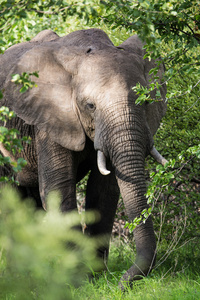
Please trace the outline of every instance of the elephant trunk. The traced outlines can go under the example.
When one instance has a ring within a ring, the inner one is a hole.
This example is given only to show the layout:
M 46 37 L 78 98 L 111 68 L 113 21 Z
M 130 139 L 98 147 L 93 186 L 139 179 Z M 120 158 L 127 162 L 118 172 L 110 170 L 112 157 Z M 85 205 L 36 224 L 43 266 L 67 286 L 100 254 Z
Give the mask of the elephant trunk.
M 148 209 L 147 200 L 145 196 L 146 190 L 144 171 L 144 157 L 138 152 L 133 150 L 131 154 L 130 153 L 118 154 L 119 158 L 119 162 L 115 161 L 116 176 L 127 214 L 130 222 L 134 220 L 135 217 L 140 217 L 143 210 Z M 126 283 L 130 283 L 134 280 L 140 279 L 144 276 L 148 275 L 152 268 L 154 264 L 156 256 L 156 243 L 151 216 L 144 222 L 146 223 L 141 223 L 135 228 L 134 233 L 134 237 L 136 245 L 136 257 L 134 265 L 124 274 L 120 281 L 119 285 L 123 290 Z M 133 147 L 137 148 L 136 142 Z
M 107 133 L 103 132 L 104 142 L 99 143 L 103 147 L 96 147 L 99 149 L 107 149 L 106 156 L 109 156 L 115 171 L 116 177 L 124 203 L 126 211 L 130 222 L 134 220 L 135 217 L 139 217 L 144 209 L 148 209 L 147 200 L 145 196 L 146 188 L 144 170 L 144 161 L 148 142 L 147 138 L 146 129 L 143 122 L 141 122 L 142 116 L 138 116 L 131 108 L 129 113 L 119 113 L 119 119 L 115 118 L 115 126 L 111 128 L 107 128 Z M 148 217 L 145 223 L 142 223 L 137 226 L 134 231 L 134 237 L 136 245 L 136 259 L 134 265 L 122 276 L 119 284 L 122 290 L 125 286 L 124 282 L 130 283 L 148 274 L 154 265 L 156 253 L 156 242 L 151 217 Z M 96 141 L 100 140 L 96 134 Z M 111 118 L 110 120 L 109 124 L 112 124 Z M 123 115 L 125 119 L 121 119 Z
M 135 262 L 131 268 L 124 274 L 120 281 L 119 285 L 122 290 L 125 286 L 135 280 L 141 279 L 143 276 L 147 276 L 150 272 L 155 263 L 156 253 L 156 242 L 151 217 L 147 217 L 149 218 L 143 224 L 142 220 L 138 226 L 134 230 L 134 238 L 136 246 L 136 257 Z M 119 178 L 117 178 L 120 189 L 125 206 L 127 214 L 129 218 L 129 222 L 133 221 L 135 217 L 140 217 L 143 210 L 148 208 L 147 203 L 146 197 L 144 195 L 146 191 L 143 176 L 139 175 L 135 178 L 135 182 L 125 182 Z

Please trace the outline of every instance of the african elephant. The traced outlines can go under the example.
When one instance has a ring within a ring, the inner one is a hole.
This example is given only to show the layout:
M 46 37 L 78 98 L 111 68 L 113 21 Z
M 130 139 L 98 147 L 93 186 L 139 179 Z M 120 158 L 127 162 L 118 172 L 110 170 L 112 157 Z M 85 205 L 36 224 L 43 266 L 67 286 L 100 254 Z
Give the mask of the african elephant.
M 29 145 L 24 145 L 24 149 L 21 154 L 27 161 L 27 166 L 15 176 L 19 183 L 19 188 L 24 196 L 31 196 L 46 209 L 46 195 L 53 190 L 59 190 L 62 197 L 61 210 L 68 211 L 76 209 L 76 183 L 90 171 L 86 194 L 86 210 L 97 210 L 101 217 L 96 223 L 87 225 L 86 232 L 91 236 L 106 235 L 106 240 L 99 250 L 99 254 L 102 258 L 108 255 L 109 239 L 111 233 L 119 196 L 121 193 L 130 222 L 147 207 L 146 190 L 144 170 L 145 157 L 151 153 L 161 164 L 166 162 L 154 147 L 153 137 L 166 110 L 166 104 L 165 100 L 166 88 L 165 83 L 161 85 L 160 91 L 162 99 L 152 104 L 147 103 L 140 105 L 134 104 L 137 96 L 132 87 L 139 83 L 143 86 L 148 86 L 150 78 L 149 71 L 156 63 L 143 58 L 144 54 L 143 45 L 136 34 L 117 47 L 113 44 L 105 32 L 99 29 L 89 29 L 74 32 L 62 37 L 49 30 L 42 31 L 32 41 L 15 45 L 6 51 L 0 58 L 0 88 L 4 93 L 2 105 L 6 105 L 16 113 L 17 117 L 7 122 L 7 126 L 17 128 L 22 135 L 31 136 L 33 142 Z M 135 263 L 124 275 L 119 284 L 123 290 L 123 281 L 130 282 L 148 274 L 154 264 L 156 255 L 156 242 L 151 218 L 149 217 L 145 224 L 138 225 L 134 231 L 134 237 L 137 251 Z M 20 87 L 11 82 L 11 74 L 39 71 L 39 78 L 31 78 L 38 85 L 23 93 L 18 92 Z M 0 150 L 3 155 L 7 156 L 8 152 L 2 144 Z M 163 66 L 161 63 L 158 75 L 162 81 Z M 0 173 L 5 174 L 9 170 L 2 168 Z M 151 97 L 155 97 L 154 90 Z

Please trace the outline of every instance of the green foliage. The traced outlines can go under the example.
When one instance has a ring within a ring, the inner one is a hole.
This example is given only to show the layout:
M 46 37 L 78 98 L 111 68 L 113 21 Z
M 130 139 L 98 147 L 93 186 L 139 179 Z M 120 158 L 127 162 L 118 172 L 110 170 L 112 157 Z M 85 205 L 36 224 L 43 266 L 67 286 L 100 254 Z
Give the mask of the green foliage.
M 30 143 L 31 140 L 30 137 L 24 137 L 26 136 L 20 138 L 20 132 L 14 128 L 9 129 L 5 127 L 7 120 L 10 120 L 16 116 L 14 112 L 10 111 L 8 107 L 2 106 L 0 109 L 0 119 L 4 124 L 4 126 L 0 126 L 0 141 L 5 149 L 5 150 L 9 156 L 7 156 L 0 154 L 0 166 L 6 165 L 10 165 L 15 173 L 22 171 L 22 168 L 26 166 L 27 162 L 22 158 L 16 159 L 12 156 L 22 152 L 23 148 L 23 143 Z M 24 72 L 22 75 L 16 74 L 12 75 L 12 82 L 16 84 L 21 85 L 20 92 L 22 93 L 26 92 L 30 88 L 37 86 L 35 82 L 31 81 L 30 76 L 39 77 L 38 72 L 28 73 Z M 6 181 L 7 182 L 11 181 L 13 184 L 14 180 L 13 175 L 11 178 L 7 177 L 1 177 L 0 182 Z M 4 97 L 2 91 L 0 97 Z
M 146 0 L 136 1 L 111 0 L 107 1 L 99 1 L 105 6 L 106 12 L 102 19 L 113 28 L 120 28 L 124 27 L 129 31 L 135 31 L 146 44 L 145 47 L 147 51 L 146 57 L 158 58 L 161 56 L 166 65 L 166 70 L 165 79 L 167 83 L 173 78 L 182 75 L 186 76 L 190 74 L 199 77 L 200 56 L 199 51 L 200 36 L 198 32 L 200 24 L 200 11 L 199 7 L 194 0 L 180 1 L 165 1 L 161 0 L 151 1 Z M 187 83 L 182 89 L 168 89 L 167 100 L 172 99 L 175 95 L 189 93 L 198 85 L 199 81 L 197 79 L 192 85 Z M 148 91 L 136 86 L 134 90 L 140 94 L 138 103 L 142 103 L 146 100 L 149 100 L 149 93 L 152 87 Z
M 176 163 L 167 169 L 167 172 L 173 176 L 166 185 L 162 185 L 162 180 L 164 176 L 160 173 L 160 180 L 158 175 L 152 177 L 153 190 L 150 185 L 150 193 L 155 200 L 154 211 L 154 222 L 156 230 L 160 236 L 160 227 L 162 226 L 161 238 L 169 240 L 173 238 L 173 235 L 179 227 L 182 232 L 181 241 L 190 239 L 191 237 L 198 236 L 200 227 L 199 218 L 199 207 L 200 201 L 199 186 L 200 182 L 199 173 L 199 166 L 200 162 L 199 155 L 199 138 L 200 128 L 199 124 L 200 100 L 199 96 L 200 88 L 197 74 L 188 74 L 187 76 L 180 72 L 179 75 L 168 82 L 168 90 L 175 91 L 176 94 L 169 100 L 168 110 L 166 116 L 163 120 L 161 127 L 156 136 L 156 146 L 162 154 L 169 160 L 176 161 Z M 155 166 L 152 165 L 152 160 L 149 160 L 148 168 L 155 172 Z M 194 87 L 188 92 L 184 92 L 184 88 L 189 87 Z M 169 42 L 168 48 L 173 45 Z M 197 52 L 193 50 L 193 56 Z M 153 193 L 154 186 L 156 188 Z
M 4 51 L 13 44 L 29 40 L 39 32 L 45 29 L 51 29 L 55 31 L 59 34 L 63 35 L 84 26 L 95 24 L 94 20 L 98 18 L 98 14 L 103 13 L 98 1 L 86 0 L 68 0 L 44 1 L 40 0 L 28 1 L 10 0 L 8 1 L 1 1 L 0 6 L 0 32 L 1 36 L 0 41 L 0 52 Z
M 137 104 L 142 104 L 146 101 L 148 101 L 148 103 L 152 103 L 158 101 L 163 101 L 161 97 L 161 95 L 159 89 L 161 85 L 157 82 L 153 82 L 149 84 L 149 87 L 145 87 L 138 83 L 131 89 L 137 93 L 135 94 L 139 96 L 138 97 L 135 102 Z M 150 92 L 155 90 L 156 88 L 156 93 L 154 99 L 151 98 Z M 154 80 L 156 79 L 155 77 Z
M 129 228 L 130 233 L 134 232 L 133 231 L 136 227 L 137 226 L 142 223 L 145 223 L 147 219 L 151 214 L 152 210 L 152 207 L 147 208 L 149 209 L 145 209 L 140 213 L 142 214 L 138 217 L 135 217 L 133 221 L 131 222 L 126 221 L 125 226 L 125 228 Z
M 4 106 L 1 106 L 0 109 L 0 120 L 4 122 L 7 120 L 9 120 L 16 116 L 14 112 L 9 110 L 10 109 Z M 2 95 L 3 97 L 3 94 Z
M 28 137 L 23 137 L 19 138 L 19 131 L 15 129 L 9 129 L 5 127 L 7 120 L 9 120 L 15 117 L 15 113 L 14 112 L 9 110 L 9 108 L 2 106 L 0 109 L 0 120 L 4 122 L 4 126 L 0 126 L 0 141 L 8 154 L 8 156 L 4 156 L 0 153 L 0 166 L 6 165 L 10 165 L 12 167 L 13 171 L 17 173 L 17 172 L 21 171 L 23 167 L 27 164 L 25 160 L 22 158 L 14 159 L 13 157 L 16 153 L 20 153 L 23 149 L 23 143 L 30 143 L 30 138 Z M 14 182 L 14 178 L 12 177 L 0 177 L 0 182 L 6 181 L 7 182 Z
M 0 300 L 11 298 L 23 300 L 24 299 L 71 299 L 70 290 L 71 285 L 79 285 L 84 278 L 84 274 L 88 273 L 92 266 L 97 266 L 98 262 L 95 255 L 95 244 L 74 227 L 80 222 L 81 216 L 73 213 L 69 214 L 62 214 L 59 209 L 60 197 L 55 193 L 50 196 L 48 200 L 49 207 L 47 213 L 43 211 L 36 211 L 28 201 L 22 202 L 16 192 L 9 189 L 0 194 L 0 247 L 1 251 L 0 260 Z M 93 221 L 93 215 L 87 215 L 88 223 Z
M 194 44 L 199 41 L 199 37 L 195 34 L 195 30 L 193 22 L 195 22 L 197 28 L 200 23 L 199 8 L 194 0 L 178 1 L 171 0 L 171 1 L 156 0 L 151 2 L 146 0 L 136 1 L 111 0 L 109 1 L 104 0 L 100 3 L 105 6 L 106 12 L 103 17 L 105 22 L 112 24 L 112 28 L 119 27 L 126 27 L 127 29 L 134 30 L 146 41 L 151 44 L 150 47 L 151 51 L 157 50 L 157 47 L 161 40 L 161 39 L 167 42 L 173 39 L 175 42 L 179 40 L 183 42 Z
M 24 93 L 25 92 L 30 88 L 37 87 L 37 83 L 36 85 L 35 82 L 30 79 L 30 76 L 34 76 L 38 78 L 39 76 L 38 72 L 34 71 L 36 72 L 30 73 L 23 72 L 22 75 L 16 74 L 12 75 L 12 80 L 10 80 L 16 84 L 22 85 L 22 87 L 20 89 L 20 93 Z
M 153 214 L 155 228 L 160 241 L 160 239 L 165 239 L 169 240 L 174 238 L 174 231 L 177 234 L 175 243 L 178 242 L 189 239 L 200 235 L 199 205 L 200 197 L 198 193 L 198 187 L 194 183 L 199 183 L 198 179 L 199 173 L 199 169 L 195 164 L 199 165 L 200 151 L 200 143 L 199 145 L 189 148 L 179 154 L 176 159 L 171 160 L 163 166 L 161 165 L 157 165 L 155 170 L 151 171 L 149 176 L 150 180 L 146 194 L 150 208 L 142 211 L 141 216 L 134 219 L 133 222 L 125 222 L 131 233 L 142 221 L 144 224 L 149 215 Z M 191 170 L 191 174 L 187 172 Z
M 189 243 L 194 237 L 199 237 L 200 233 L 199 205 L 200 201 L 199 186 L 199 156 L 200 144 L 183 151 L 167 164 L 163 167 L 158 165 L 155 171 L 150 172 L 151 181 L 149 183 L 147 194 L 149 203 L 151 203 L 153 214 L 152 212 L 154 226 L 157 237 L 158 249 L 158 254 L 160 246 L 168 247 L 168 255 L 186 243 Z
M 20 134 L 18 130 L 14 129 L 9 129 L 3 126 L 1 126 L 0 129 L 0 142 L 5 146 L 6 150 L 10 151 L 13 153 L 11 154 L 16 154 L 18 151 L 19 153 L 21 152 L 23 148 L 22 146 L 22 142 L 26 142 L 28 143 L 30 142 L 30 138 L 26 137 L 24 137 L 20 139 L 18 135 Z

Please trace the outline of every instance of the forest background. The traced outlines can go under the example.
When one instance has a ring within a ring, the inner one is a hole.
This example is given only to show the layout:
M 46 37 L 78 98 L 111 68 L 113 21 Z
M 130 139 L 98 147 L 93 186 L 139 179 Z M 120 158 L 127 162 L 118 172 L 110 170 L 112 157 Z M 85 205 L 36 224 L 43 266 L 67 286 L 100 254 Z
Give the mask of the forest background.
M 42 30 L 51 29 L 61 36 L 65 35 L 75 30 L 95 27 L 103 29 L 117 46 L 131 35 L 137 33 L 146 43 L 147 56 L 154 58 L 162 57 L 166 68 L 165 79 L 167 86 L 168 111 L 155 138 L 155 146 L 169 162 L 165 167 L 159 166 L 148 156 L 146 163 L 146 174 L 148 182 L 148 190 L 147 194 L 152 210 L 154 226 L 157 238 L 158 258 L 155 268 L 149 277 L 129 290 L 123 298 L 147 299 L 153 296 L 157 299 L 182 299 L 183 295 L 186 299 L 200 299 L 200 280 L 199 276 L 200 266 L 199 242 L 200 232 L 200 141 L 199 137 L 200 131 L 199 117 L 200 113 L 200 2 L 191 0 L 179 1 L 148 0 L 128 1 L 118 0 L 112 1 L 86 0 L 72 1 L 68 0 L 48 1 L 37 0 L 33 1 L 4 1 L 0 0 L 0 51 L 1 55 L 11 45 L 29 40 Z M 113 238 L 110 258 L 107 272 L 92 282 L 86 280 L 82 286 L 77 288 L 78 283 L 82 282 L 89 262 L 94 260 L 93 245 L 71 232 L 71 226 L 77 222 L 77 216 L 72 216 L 68 221 L 60 215 L 57 208 L 52 204 L 52 208 L 45 218 L 42 213 L 38 214 L 21 202 L 14 193 L 8 190 L 6 194 L 1 195 L 0 210 L 0 299 L 64 299 L 76 298 L 85 299 L 121 299 L 121 293 L 117 288 L 117 282 L 123 272 L 134 260 L 131 248 L 134 248 L 131 232 L 136 224 L 128 223 L 124 212 L 122 199 L 120 200 L 116 220 L 118 238 Z M 0 141 L 8 146 L 20 149 L 21 145 L 16 132 L 8 132 L 1 126 L 0 131 Z M 80 241 L 77 253 L 64 250 L 61 241 L 64 237 L 70 241 Z M 77 193 L 80 204 L 83 205 L 86 179 L 77 185 Z M 138 85 L 137 90 L 139 94 L 138 102 L 149 101 L 148 91 Z M 4 122 L 14 114 L 6 108 L 0 107 L 0 117 Z M 21 160 L 13 167 L 16 171 L 20 170 L 25 162 Z M 1 157 L 0 162 L 4 164 L 10 161 Z M 46 225 L 41 232 L 41 224 L 45 219 Z M 129 230 L 129 235 L 125 234 L 124 223 Z M 11 218 L 4 218 L 5 212 L 10 214 Z M 61 229 L 67 226 L 68 235 Z M 28 81 L 25 77 L 23 83 L 25 87 Z M 45 254 L 52 250 L 47 259 Z M 17 232 L 13 233 L 13 228 L 18 228 Z M 0 91 L 1 99 L 4 91 Z M 8 182 L 13 178 L 6 178 Z M 81 261 L 85 261 L 84 267 Z M 22 256 L 22 252 L 27 254 Z M 13 209 L 17 206 L 18 210 Z

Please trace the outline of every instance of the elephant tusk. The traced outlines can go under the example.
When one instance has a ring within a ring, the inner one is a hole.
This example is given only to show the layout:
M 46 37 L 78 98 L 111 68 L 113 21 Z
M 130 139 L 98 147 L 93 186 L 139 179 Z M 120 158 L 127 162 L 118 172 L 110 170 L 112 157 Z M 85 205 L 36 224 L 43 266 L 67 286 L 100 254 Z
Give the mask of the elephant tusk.
M 155 147 L 154 146 L 150 152 L 151 155 L 156 161 L 164 166 L 168 161 L 157 151 Z
M 111 173 L 109 172 L 111 171 L 107 170 L 106 165 L 106 158 L 104 154 L 104 153 L 99 150 L 98 149 L 97 156 L 97 160 L 98 168 L 100 172 L 103 175 L 107 175 Z

